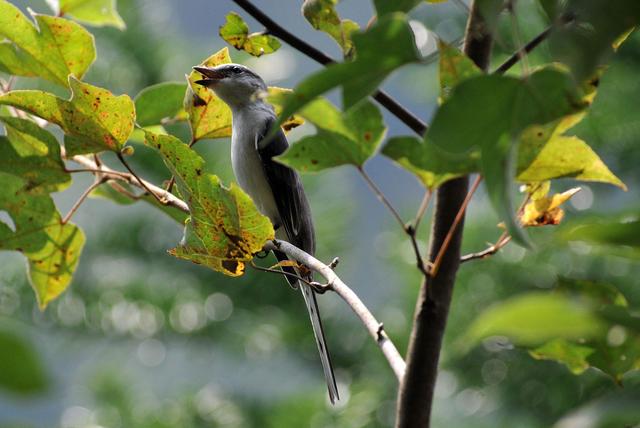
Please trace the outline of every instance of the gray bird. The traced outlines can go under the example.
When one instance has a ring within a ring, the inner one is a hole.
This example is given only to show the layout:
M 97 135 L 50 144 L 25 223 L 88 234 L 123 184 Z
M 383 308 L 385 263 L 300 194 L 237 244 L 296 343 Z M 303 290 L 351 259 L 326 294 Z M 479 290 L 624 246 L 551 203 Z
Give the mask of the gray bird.
M 244 66 L 236 64 L 225 64 L 215 67 L 192 67 L 205 77 L 195 82 L 210 89 L 231 108 L 232 114 L 231 158 L 233 171 L 239 185 L 252 199 L 260 211 L 270 219 L 276 230 L 276 236 L 291 243 L 312 255 L 315 251 L 315 237 L 312 216 L 300 178 L 294 170 L 276 162 L 272 158 L 283 153 L 288 147 L 287 139 L 280 128 L 273 138 L 265 138 L 277 121 L 273 107 L 263 99 L 268 87 L 262 78 Z M 332 403 L 339 399 L 336 382 L 324 335 L 315 293 L 309 285 L 300 283 L 294 278 L 286 276 L 293 287 L 298 285 L 302 292 L 310 317 L 328 387 L 329 396 Z M 274 252 L 278 260 L 287 260 L 286 254 Z M 292 267 L 282 269 L 293 274 Z

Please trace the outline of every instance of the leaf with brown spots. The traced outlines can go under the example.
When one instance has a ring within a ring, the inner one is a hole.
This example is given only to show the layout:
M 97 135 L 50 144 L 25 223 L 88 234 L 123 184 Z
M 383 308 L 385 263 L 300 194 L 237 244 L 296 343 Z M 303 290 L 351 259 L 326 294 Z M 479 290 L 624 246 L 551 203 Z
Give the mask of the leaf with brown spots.
M 20 251 L 27 257 L 29 268 L 29 278 L 41 309 L 63 292 L 71 281 L 85 240 L 83 232 L 75 225 L 71 223 L 61 224 L 61 217 L 49 195 L 29 193 L 28 182 L 16 176 L 0 172 L 0 184 L 3 190 L 0 194 L 0 205 L 10 216 L 14 224 L 13 228 L 0 221 L 0 250 L 9 250 Z
M 273 226 L 268 218 L 259 213 L 252 200 L 234 183 L 228 188 L 223 185 L 217 176 L 205 172 L 205 162 L 196 152 L 176 138 L 169 135 L 157 135 L 146 131 L 146 145 L 158 149 L 175 178 L 180 194 L 185 198 L 190 210 L 190 217 L 186 220 L 184 236 L 179 245 L 169 252 L 173 255 L 233 276 L 241 275 L 245 268 L 245 262 L 251 260 L 254 254 L 261 250 L 266 241 L 274 239 Z
M 226 15 L 226 21 L 224 25 L 219 28 L 219 36 L 237 49 L 243 50 L 253 56 L 259 57 L 263 55 L 272 53 L 279 49 L 281 45 L 280 41 L 276 38 L 267 34 L 255 33 L 249 34 L 249 30 L 248 26 L 244 21 L 241 16 L 236 13 L 232 12 Z
M 50 93 L 36 90 L 20 90 L 12 91 L 0 96 L 0 104 L 10 105 L 33 114 L 61 127 L 65 134 L 65 147 L 68 156 L 99 152 L 106 150 L 118 152 L 126 142 L 133 130 L 135 121 L 135 110 L 133 101 L 126 95 L 115 96 L 107 90 L 81 82 L 73 76 L 69 76 L 69 82 L 72 94 L 70 100 L 61 99 Z
M 123 20 L 118 13 L 116 7 L 116 0 L 48 0 L 48 2 L 53 8 L 56 14 L 61 14 L 68 15 L 78 21 L 83 22 L 89 25 L 98 27 L 105 26 L 111 26 L 121 30 L 125 30 L 126 26 Z
M 375 152 L 383 138 L 386 131 L 382 116 L 378 108 L 368 101 L 363 101 L 347 112 L 342 112 L 327 100 L 323 98 L 318 98 L 301 110 L 299 114 L 314 125 L 317 130 L 317 134 L 305 137 L 293 145 L 282 155 L 276 158 L 280 162 L 296 169 L 301 172 L 315 172 L 342 165 L 349 164 L 359 167 L 363 165 Z M 276 105 L 280 105 L 282 98 L 278 96 L 273 96 L 269 99 Z
M 66 19 L 32 13 L 37 25 L 27 19 L 18 8 L 5 0 L 0 0 L 0 35 L 13 43 L 0 43 L 0 69 L 10 74 L 25 76 L 32 76 L 36 75 L 55 83 L 64 86 L 68 86 L 68 77 L 71 73 L 80 79 L 95 59 L 96 55 L 93 36 L 80 25 Z
M 212 91 L 195 83 L 195 82 L 203 77 L 199 72 L 194 70 L 187 77 L 188 85 L 184 101 L 184 108 L 188 114 L 193 140 L 195 141 L 207 138 L 219 138 L 231 136 L 231 112 L 228 106 Z M 229 54 L 227 47 L 226 47 L 204 60 L 200 65 L 204 66 L 213 67 L 221 64 L 232 63 Z

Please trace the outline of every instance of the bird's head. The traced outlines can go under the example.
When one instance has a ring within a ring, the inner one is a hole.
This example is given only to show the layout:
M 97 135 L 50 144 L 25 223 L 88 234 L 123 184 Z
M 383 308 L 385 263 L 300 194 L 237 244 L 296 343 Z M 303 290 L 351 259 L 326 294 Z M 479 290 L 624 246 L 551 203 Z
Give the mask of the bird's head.
M 214 67 L 196 66 L 192 68 L 203 75 L 203 79 L 197 80 L 195 83 L 211 89 L 226 103 L 233 109 L 255 102 L 260 99 L 261 94 L 267 92 L 267 86 L 262 78 L 243 65 L 235 64 L 225 64 Z

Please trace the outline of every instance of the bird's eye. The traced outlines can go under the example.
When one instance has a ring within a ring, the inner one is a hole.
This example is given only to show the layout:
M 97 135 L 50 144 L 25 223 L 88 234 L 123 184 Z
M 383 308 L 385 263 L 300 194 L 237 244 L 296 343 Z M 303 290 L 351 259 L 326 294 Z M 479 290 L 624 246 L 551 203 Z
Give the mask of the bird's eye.
M 231 70 L 234 74 L 238 74 L 242 72 L 242 69 L 239 67 L 235 66 L 231 68 Z

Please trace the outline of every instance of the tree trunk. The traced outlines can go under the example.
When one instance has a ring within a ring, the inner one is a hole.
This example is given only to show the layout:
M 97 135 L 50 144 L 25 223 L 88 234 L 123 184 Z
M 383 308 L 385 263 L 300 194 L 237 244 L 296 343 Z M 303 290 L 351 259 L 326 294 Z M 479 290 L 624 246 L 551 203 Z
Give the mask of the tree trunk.
M 463 218 L 453 235 L 437 274 L 433 277 L 427 277 L 422 283 L 415 311 L 412 331 L 407 354 L 407 369 L 399 390 L 397 409 L 396 428 L 416 428 L 429 427 L 440 352 L 454 285 L 459 264 L 464 222 Z M 462 205 L 468 190 L 468 177 L 461 177 L 447 182 L 438 189 L 432 229 L 429 253 L 429 260 L 433 261 L 438 253 L 453 222 Z M 471 8 L 466 30 L 464 52 L 481 68 L 486 71 L 491 56 L 492 37 L 480 12 L 479 1 L 474 0 Z

